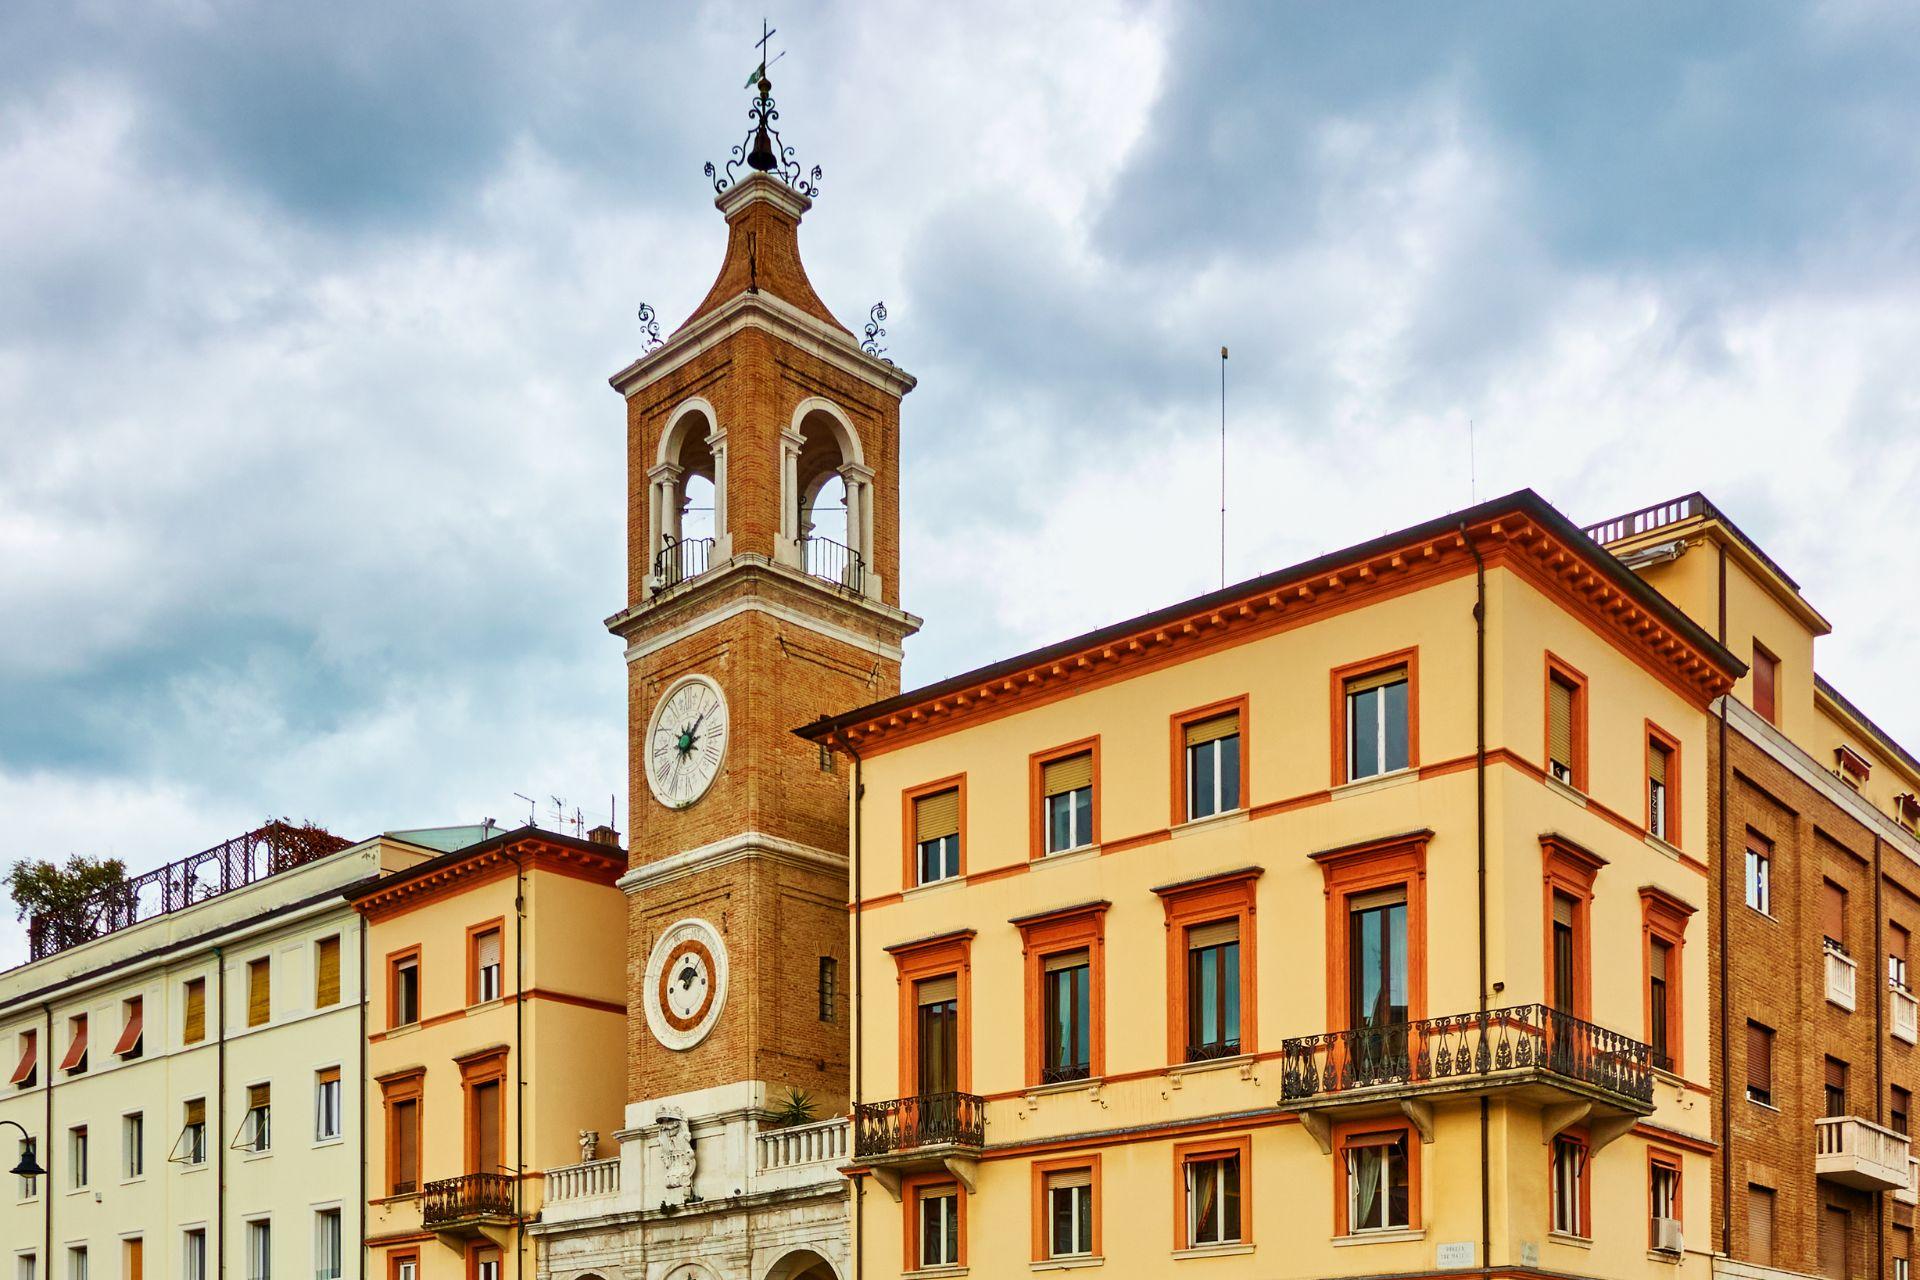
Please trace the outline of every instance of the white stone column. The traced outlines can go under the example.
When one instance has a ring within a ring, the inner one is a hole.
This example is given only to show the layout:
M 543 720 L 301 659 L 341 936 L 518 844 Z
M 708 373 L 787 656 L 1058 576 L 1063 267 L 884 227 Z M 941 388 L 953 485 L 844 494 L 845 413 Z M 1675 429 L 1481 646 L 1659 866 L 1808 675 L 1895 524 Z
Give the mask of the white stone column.
M 731 557 L 731 540 L 727 514 L 727 467 L 726 434 L 725 429 L 717 429 L 706 438 L 714 458 L 714 544 L 711 563 L 716 566 Z
M 680 535 L 681 497 L 679 493 L 680 468 L 672 464 L 661 464 L 649 470 L 649 523 L 650 543 L 647 553 L 650 577 L 652 564 L 664 548 L 669 537 L 677 540 Z
M 796 431 L 790 428 L 781 432 L 782 450 L 780 492 L 780 514 L 775 552 L 776 561 L 797 566 L 800 562 L 800 549 L 797 542 L 800 500 L 798 490 L 797 463 L 805 439 Z
M 864 567 L 861 582 L 862 594 L 877 598 L 880 583 L 874 548 L 874 534 L 872 469 L 856 463 L 846 463 L 839 470 L 845 490 L 847 505 L 847 536 L 849 545 L 860 557 Z

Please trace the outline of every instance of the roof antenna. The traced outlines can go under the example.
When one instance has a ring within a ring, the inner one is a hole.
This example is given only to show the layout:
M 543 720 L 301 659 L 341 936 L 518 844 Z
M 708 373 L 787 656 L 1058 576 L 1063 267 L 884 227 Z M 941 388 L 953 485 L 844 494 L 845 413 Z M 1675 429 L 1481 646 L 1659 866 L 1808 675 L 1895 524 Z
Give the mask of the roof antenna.
M 529 816 L 527 826 L 532 827 L 538 826 L 535 819 L 536 802 L 531 797 L 515 792 L 514 797 L 529 803 Z
M 1225 344 L 1220 347 L 1220 474 L 1220 587 L 1224 589 L 1226 577 L 1226 495 L 1227 473 L 1226 450 L 1227 445 L 1226 422 L 1226 378 L 1229 349 Z

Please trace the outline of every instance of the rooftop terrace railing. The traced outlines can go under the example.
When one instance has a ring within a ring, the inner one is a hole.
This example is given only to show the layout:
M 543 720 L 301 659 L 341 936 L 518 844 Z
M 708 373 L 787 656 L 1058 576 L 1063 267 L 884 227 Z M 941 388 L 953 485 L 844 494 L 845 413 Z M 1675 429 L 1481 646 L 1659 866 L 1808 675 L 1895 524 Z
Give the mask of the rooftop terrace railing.
M 1596 542 L 1605 546 L 1698 518 L 1715 520 L 1736 540 L 1792 588 L 1797 591 L 1799 586 L 1781 567 L 1701 493 L 1696 492 L 1658 503 L 1584 527 L 1583 531 Z

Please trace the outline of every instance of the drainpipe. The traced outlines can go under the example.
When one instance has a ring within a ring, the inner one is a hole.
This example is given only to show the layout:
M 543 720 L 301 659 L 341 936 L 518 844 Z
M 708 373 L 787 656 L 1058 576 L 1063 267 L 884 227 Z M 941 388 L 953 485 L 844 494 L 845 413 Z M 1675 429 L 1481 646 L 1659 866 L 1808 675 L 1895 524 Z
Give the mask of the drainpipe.
M 42 1153 L 41 1163 L 45 1173 L 41 1180 L 40 1190 L 42 1198 L 44 1243 L 41 1275 L 52 1278 L 53 1268 L 54 1134 L 54 1093 L 57 1069 L 54 1057 L 52 1004 L 43 1001 L 41 1007 L 44 1020 L 44 1037 L 41 1050 L 46 1082 L 44 1105 L 45 1126 L 43 1139 L 39 1145 Z
M 1730 916 L 1732 909 L 1731 867 L 1733 860 L 1727 843 L 1728 821 L 1728 721 L 1727 700 L 1732 696 L 1731 689 L 1721 695 L 1717 730 L 1719 744 L 1717 778 L 1720 912 L 1717 919 L 1720 1046 L 1720 1107 L 1722 1223 L 1720 1255 L 1731 1258 L 1734 1178 L 1731 1069 L 1732 1014 L 1729 981 Z M 1718 542 L 1718 602 L 1717 639 L 1724 648 L 1727 641 L 1727 554 L 1724 542 Z
M 214 1130 L 217 1180 L 215 1233 L 217 1246 L 216 1261 L 216 1275 L 225 1280 L 227 1259 L 226 1193 L 227 1189 L 226 1154 L 229 1142 L 225 1125 L 226 1078 L 226 1014 L 224 949 L 215 945 L 213 952 L 216 962 L 216 1074 Z
M 524 1068 L 524 934 L 526 925 L 524 860 L 517 852 L 513 856 L 516 868 L 515 989 L 515 1024 L 513 1054 L 515 1069 L 515 1160 L 513 1198 L 515 1221 L 516 1280 L 524 1280 L 526 1239 L 521 1210 L 525 1169 L 524 1146 L 525 1073 Z
M 362 1258 L 361 1277 L 367 1277 L 372 1248 L 366 1241 L 365 1209 L 368 1202 L 367 1192 L 368 1072 L 369 1063 L 368 1034 L 368 930 L 366 917 L 361 916 L 358 931 L 359 972 L 358 980 L 359 1074 L 358 1090 L 359 1130 L 358 1180 L 359 1198 L 356 1207 Z
M 862 1035 L 864 986 L 862 978 L 862 823 L 864 792 L 861 758 L 849 740 L 841 744 L 853 762 L 852 794 L 853 808 L 851 831 L 852 924 L 852 980 L 850 1028 L 853 1042 L 853 1060 L 849 1158 L 853 1155 L 852 1146 L 857 1137 L 857 1111 L 862 1099 L 864 1047 Z M 854 1205 L 853 1258 L 854 1280 L 864 1280 L 864 1199 L 866 1177 L 854 1178 Z
M 1882 876 L 1882 839 L 1876 832 L 1873 846 L 1874 977 L 1870 987 L 1874 995 L 1875 1074 L 1874 1118 L 1876 1123 L 1885 1123 L 1885 1030 L 1884 1023 L 1887 981 L 1887 963 L 1885 957 L 1885 924 Z M 1883 1192 L 1874 1195 L 1875 1207 L 1875 1275 L 1886 1275 L 1885 1251 L 1886 1200 Z
M 1485 563 L 1463 520 L 1459 531 L 1476 563 L 1476 596 L 1473 612 L 1476 635 L 1476 792 L 1478 1003 L 1483 1036 L 1486 1032 L 1489 1005 L 1487 925 L 1488 911 L 1487 886 L 1486 691 L 1486 592 Z M 1479 1101 L 1480 1173 L 1481 1267 L 1491 1268 L 1490 1150 L 1490 1101 L 1483 1095 Z

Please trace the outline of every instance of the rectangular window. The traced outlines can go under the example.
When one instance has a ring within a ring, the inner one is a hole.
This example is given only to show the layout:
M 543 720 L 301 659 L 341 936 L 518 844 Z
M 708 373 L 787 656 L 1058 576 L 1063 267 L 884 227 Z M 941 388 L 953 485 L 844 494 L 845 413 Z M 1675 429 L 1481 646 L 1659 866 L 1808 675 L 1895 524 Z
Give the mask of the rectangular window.
M 929 884 L 960 875 L 960 814 L 959 791 L 956 786 L 914 799 L 915 844 L 917 855 L 917 884 Z
M 271 957 L 261 957 L 247 963 L 247 1027 L 264 1026 L 271 1018 Z
M 501 1280 L 501 1254 L 499 1249 L 491 1247 L 484 1247 L 474 1252 L 472 1280 Z
M 1773 1189 L 1750 1183 L 1747 1189 L 1747 1259 L 1762 1266 L 1772 1266 L 1774 1262 L 1773 1236 L 1774 1232 L 1775 1194 Z
M 18 1256 L 18 1260 L 16 1264 L 16 1274 L 17 1280 L 38 1280 L 37 1255 L 33 1253 L 25 1253 Z
M 1751 671 L 1753 696 L 1753 709 L 1768 722 L 1777 724 L 1778 668 L 1778 659 L 1755 640 L 1752 647 Z
M 1749 907 L 1766 915 L 1771 915 L 1770 868 L 1771 844 L 1751 837 L 1746 852 L 1746 902 Z
M 1650 1157 L 1649 1172 L 1650 1244 L 1657 1251 L 1677 1253 L 1683 1249 L 1680 1228 L 1680 1167 L 1673 1158 L 1653 1153 Z
M 323 1141 L 339 1138 L 342 1134 L 342 1073 L 340 1067 L 328 1067 L 317 1072 L 315 1078 L 315 1141 Z
M 1835 1280 L 1850 1280 L 1855 1274 L 1850 1266 L 1850 1250 L 1849 1246 L 1850 1216 L 1847 1210 L 1839 1206 L 1829 1204 L 1821 1206 L 1819 1222 L 1820 1273 Z
M 84 1246 L 73 1246 L 68 1249 L 68 1280 L 89 1280 L 89 1258 L 88 1249 Z
M 1050 854 L 1083 848 L 1092 844 L 1093 782 L 1093 754 L 1087 751 L 1044 763 L 1041 768 L 1043 796 L 1045 837 L 1044 850 Z
M 338 935 L 319 939 L 315 946 L 315 1008 L 327 1008 L 339 1003 L 341 998 L 341 941 Z
M 1847 1115 L 1847 1063 L 1832 1056 L 1826 1056 L 1824 1060 L 1823 1083 L 1823 1095 L 1824 1115 L 1828 1118 L 1837 1118 Z
M 1241 1201 L 1241 1160 L 1238 1153 L 1192 1158 L 1185 1161 L 1184 1174 L 1187 1215 L 1187 1246 L 1196 1247 L 1236 1243 L 1242 1239 Z
M 1090 952 L 1084 949 L 1045 956 L 1042 962 L 1045 1035 L 1042 1083 L 1087 1079 L 1090 1072 Z
M 1187 1042 L 1184 1061 L 1193 1062 L 1236 1056 L 1241 1052 L 1241 953 L 1238 918 L 1191 926 L 1187 930 Z
M 958 1019 L 957 978 L 948 975 L 916 982 L 915 989 L 918 1023 L 918 1090 L 920 1097 L 950 1093 L 958 1089 Z
M 1912 1231 L 1910 1227 L 1894 1224 L 1891 1244 L 1892 1280 L 1910 1280 L 1910 1264 L 1913 1246 Z
M 270 1220 L 249 1221 L 246 1225 L 246 1280 L 271 1280 L 271 1267 L 272 1257 Z
M 1406 892 L 1398 886 L 1371 893 L 1354 895 L 1348 899 L 1348 1013 L 1350 1030 L 1404 1027 L 1409 1017 L 1409 965 Z
M 397 1027 L 417 1023 L 419 1016 L 419 958 L 416 951 L 394 959 L 391 963 L 389 990 L 389 1027 Z
M 340 1280 L 343 1256 L 342 1217 L 341 1209 L 334 1208 L 316 1211 L 314 1227 L 314 1245 L 316 1280 Z
M 1771 1093 L 1773 1078 L 1773 1030 L 1750 1019 L 1747 1024 L 1747 1096 L 1753 1101 L 1772 1106 Z
M 1396 667 L 1347 680 L 1345 686 L 1347 749 L 1347 781 L 1355 781 L 1404 769 L 1410 765 L 1409 693 L 1410 687 L 1407 667 Z
M 1356 1134 L 1342 1141 L 1347 1189 L 1348 1233 L 1408 1229 L 1410 1212 L 1409 1149 L 1407 1130 L 1402 1129 L 1375 1133 Z
M 1241 736 L 1240 713 L 1236 711 L 1188 723 L 1183 729 L 1186 773 L 1187 820 L 1197 820 L 1241 808 Z
M 958 1187 L 951 1185 L 923 1190 L 917 1193 L 917 1261 L 922 1269 L 938 1267 L 957 1266 L 959 1261 Z
M 144 1113 L 134 1112 L 123 1116 L 122 1133 L 123 1177 L 127 1179 L 136 1179 L 144 1176 Z
M 473 987 L 471 1003 L 484 1003 L 498 999 L 502 990 L 502 930 L 498 927 L 492 927 L 475 934 L 471 942 L 471 958 Z
M 417 1254 L 391 1255 L 389 1275 L 390 1280 L 418 1280 L 418 1261 Z
M 206 1233 L 204 1229 L 196 1228 L 183 1232 L 182 1269 L 183 1280 L 207 1280 L 207 1248 Z
M 72 1127 L 69 1131 L 69 1156 L 70 1188 L 83 1189 L 89 1185 L 89 1137 L 87 1125 Z
M 206 1001 L 206 982 L 204 978 L 194 978 L 186 981 L 183 990 L 184 997 L 183 1044 L 192 1045 L 204 1040 L 206 1033 L 205 1007 Z
M 205 1163 L 206 1156 L 206 1104 L 204 1099 L 192 1099 L 183 1103 L 183 1127 L 170 1159 L 188 1166 L 197 1166 Z
M 1589 1236 L 1587 1178 L 1588 1144 L 1574 1136 L 1563 1134 L 1555 1137 L 1552 1152 L 1552 1231 L 1559 1234 L 1585 1238 Z
M 1093 1183 L 1091 1167 L 1049 1173 L 1045 1175 L 1044 1197 L 1047 1226 L 1048 1258 L 1086 1257 L 1093 1254 Z
M 123 1029 L 114 1050 L 116 1056 L 128 1061 L 140 1059 L 143 1052 L 143 997 L 136 996 L 123 1001 Z
M 271 1091 L 268 1082 L 247 1086 L 247 1107 L 236 1148 L 258 1154 L 271 1150 Z
M 1673 772 L 1674 752 L 1671 746 L 1654 737 L 1648 743 L 1648 830 L 1651 835 L 1664 841 L 1672 842 L 1676 837 L 1673 820 L 1674 798 L 1670 786 Z
M 82 1074 L 87 1070 L 88 1054 L 88 1019 L 85 1013 L 69 1017 L 69 1033 L 68 1050 L 60 1065 L 60 1069 L 70 1075 Z
M 1551 933 L 1552 955 L 1552 980 L 1551 1003 L 1557 1011 L 1572 1016 L 1577 1015 L 1579 995 L 1578 986 L 1579 978 L 1577 925 L 1579 913 L 1577 901 L 1570 895 L 1555 890 L 1552 895 L 1552 918 Z
M 1549 771 L 1555 779 L 1569 786 L 1578 787 L 1582 784 L 1577 772 L 1580 687 L 1572 680 L 1557 671 L 1549 674 L 1547 695 L 1548 745 Z
M 122 1280 L 144 1280 L 144 1240 L 140 1236 L 123 1239 L 123 1265 Z
M 1824 943 L 1830 948 L 1842 954 L 1847 954 L 1846 920 L 1847 916 L 1847 891 L 1839 884 L 1829 879 L 1823 879 L 1821 890 L 1821 925 Z
M 392 1102 L 388 1109 L 388 1141 L 391 1172 L 389 1194 L 398 1196 L 417 1193 L 419 1189 L 420 1129 L 418 1098 L 408 1098 Z
M 502 1152 L 502 1083 L 496 1079 L 473 1084 L 468 1091 L 468 1114 L 471 1172 L 487 1174 L 503 1173 Z
M 837 1020 L 837 960 L 830 956 L 820 956 L 818 968 L 818 1021 L 831 1023 Z
M 1910 933 L 1908 929 L 1896 922 L 1889 921 L 1887 957 L 1889 985 L 1893 990 L 1908 991 L 1908 961 L 1910 941 Z
M 1662 1070 L 1672 1070 L 1672 1020 L 1674 1011 L 1670 999 L 1669 970 L 1673 963 L 1673 946 L 1663 939 L 1655 938 L 1649 942 L 1648 1015 L 1653 1065 Z
M 18 1039 L 19 1058 L 8 1083 L 20 1090 L 32 1089 L 37 1083 L 38 1052 L 37 1031 L 29 1030 L 21 1032 Z

